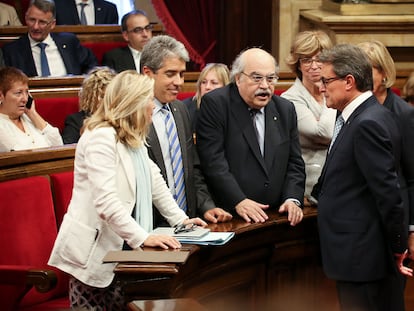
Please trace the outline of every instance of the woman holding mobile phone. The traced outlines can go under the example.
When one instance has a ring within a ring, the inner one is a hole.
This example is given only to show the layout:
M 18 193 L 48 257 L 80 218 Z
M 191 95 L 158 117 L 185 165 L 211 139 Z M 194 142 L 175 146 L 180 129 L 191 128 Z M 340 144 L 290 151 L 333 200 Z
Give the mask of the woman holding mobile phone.
M 0 152 L 4 152 L 64 145 L 58 129 L 52 126 L 43 119 L 35 109 L 35 104 L 28 91 L 28 78 L 21 70 L 11 67 L 0 68 Z

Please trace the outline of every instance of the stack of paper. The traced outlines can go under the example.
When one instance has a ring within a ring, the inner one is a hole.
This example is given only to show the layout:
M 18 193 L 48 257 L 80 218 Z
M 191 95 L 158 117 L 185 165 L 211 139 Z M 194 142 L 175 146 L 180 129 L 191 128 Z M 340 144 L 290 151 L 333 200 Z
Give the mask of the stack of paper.
M 200 227 L 198 227 L 193 231 L 182 233 L 174 234 L 174 228 L 168 227 L 159 227 L 155 229 L 150 233 L 157 234 L 163 234 L 173 236 L 177 238 L 181 243 L 186 244 L 211 245 L 222 245 L 226 243 L 234 236 L 234 232 L 212 232 L 208 229 Z

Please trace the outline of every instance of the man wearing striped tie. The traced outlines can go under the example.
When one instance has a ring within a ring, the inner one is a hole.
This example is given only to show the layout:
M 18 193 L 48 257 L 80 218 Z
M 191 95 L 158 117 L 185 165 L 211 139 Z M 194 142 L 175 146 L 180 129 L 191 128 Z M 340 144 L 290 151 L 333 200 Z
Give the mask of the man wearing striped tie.
M 199 161 L 196 149 L 193 142 L 191 124 L 188 112 L 183 103 L 176 98 L 184 81 L 184 73 L 186 69 L 186 64 L 189 60 L 188 53 L 183 44 L 170 36 L 162 35 L 153 38 L 145 45 L 141 55 L 141 72 L 155 79 L 154 92 L 154 101 L 156 105 L 153 114 L 153 122 L 148 139 L 150 157 L 158 165 L 178 204 L 190 217 L 201 216 L 206 220 L 214 223 L 228 221 L 232 218 L 231 214 L 220 208 L 216 207 L 210 196 L 199 167 Z M 155 208 L 154 211 L 154 227 L 166 225 L 165 221 Z

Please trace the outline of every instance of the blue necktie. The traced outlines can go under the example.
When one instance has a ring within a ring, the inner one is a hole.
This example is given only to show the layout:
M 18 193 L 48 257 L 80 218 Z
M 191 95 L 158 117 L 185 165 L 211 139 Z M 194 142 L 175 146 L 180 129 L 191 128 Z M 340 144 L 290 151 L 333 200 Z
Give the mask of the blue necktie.
M 162 111 L 165 117 L 165 122 L 166 128 L 169 144 L 170 155 L 172 168 L 173 172 L 175 193 L 174 197 L 179 207 L 185 211 L 187 210 L 184 176 L 184 171 L 183 167 L 181 151 L 177 131 L 174 120 L 168 105 L 164 104 L 162 108 Z
M 39 46 L 40 50 L 41 69 L 41 76 L 45 77 L 46 76 L 50 76 L 50 71 L 47 58 L 45 51 L 47 44 L 43 42 L 36 44 Z
M 329 147 L 329 152 L 341 129 L 344 124 L 344 117 L 343 119 L 342 114 L 339 114 L 337 118 L 335 123 L 333 135 L 330 146 Z
M 80 3 L 79 5 L 81 6 L 80 21 L 81 25 L 87 25 L 87 21 L 85 13 L 85 6 L 89 5 L 86 3 Z

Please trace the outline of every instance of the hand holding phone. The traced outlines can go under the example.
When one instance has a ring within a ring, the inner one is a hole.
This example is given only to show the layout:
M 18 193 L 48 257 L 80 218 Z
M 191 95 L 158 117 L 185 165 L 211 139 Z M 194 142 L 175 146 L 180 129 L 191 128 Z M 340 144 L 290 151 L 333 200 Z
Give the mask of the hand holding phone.
M 33 101 L 33 99 L 29 93 L 28 98 L 28 99 L 25 106 L 26 106 L 27 109 L 30 109 L 32 105 Z

